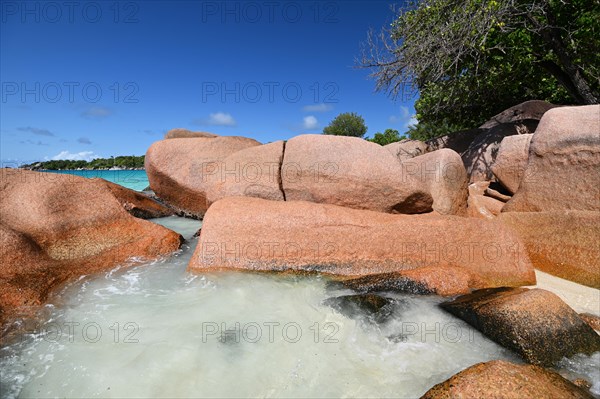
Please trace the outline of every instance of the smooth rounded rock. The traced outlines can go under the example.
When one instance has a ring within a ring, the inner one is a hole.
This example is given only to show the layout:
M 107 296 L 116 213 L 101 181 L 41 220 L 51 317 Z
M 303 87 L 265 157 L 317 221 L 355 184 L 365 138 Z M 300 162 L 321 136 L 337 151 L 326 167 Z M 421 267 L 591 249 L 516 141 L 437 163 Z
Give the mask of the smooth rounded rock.
M 146 153 L 145 166 L 151 188 L 160 199 L 194 217 L 202 217 L 210 205 L 207 193 L 213 183 L 209 183 L 215 174 L 219 172 L 225 158 L 240 150 L 261 145 L 257 141 L 249 138 L 220 136 L 213 138 L 181 138 L 174 140 L 163 140 L 153 143 Z
M 270 201 L 246 197 L 228 197 L 214 203 L 206 213 L 199 242 L 189 265 L 190 270 L 200 272 L 225 269 L 255 271 L 319 272 L 346 278 L 394 272 L 402 272 L 405 277 L 424 286 L 429 290 L 442 293 L 449 291 L 454 293 L 456 289 L 528 285 L 536 281 L 534 271 L 521 243 L 514 233 L 498 224 L 482 220 L 452 216 L 426 215 L 391 215 L 383 213 L 301 201 Z M 455 286 L 447 282 L 455 280 L 462 282 Z
M 430 194 L 424 191 L 417 180 L 403 168 L 394 155 L 380 145 L 359 138 L 327 135 L 300 135 L 289 140 L 286 145 L 282 168 L 282 180 L 283 190 L 288 201 L 306 201 L 388 213 L 423 213 L 431 211 L 433 200 Z
M 545 113 L 531 141 L 526 172 L 516 193 L 504 208 L 502 212 L 526 212 L 568 210 L 577 210 L 600 211 L 600 105 L 554 108 Z

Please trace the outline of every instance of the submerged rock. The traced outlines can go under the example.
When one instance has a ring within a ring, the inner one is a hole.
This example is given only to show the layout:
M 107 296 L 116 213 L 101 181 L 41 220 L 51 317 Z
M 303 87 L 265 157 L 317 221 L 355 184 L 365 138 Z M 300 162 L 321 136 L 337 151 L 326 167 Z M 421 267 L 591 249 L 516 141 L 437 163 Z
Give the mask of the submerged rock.
M 110 269 L 126 262 L 132 257 L 150 259 L 171 253 L 181 246 L 182 239 L 180 235 L 159 225 L 133 217 L 124 209 L 107 184 L 72 175 L 33 172 L 24 170 L 0 169 L 0 322 L 4 322 L 24 306 L 37 306 L 43 303 L 52 289 L 63 282 L 88 274 Z
M 479 398 L 516 399 L 528 398 L 549 399 L 563 398 L 582 399 L 592 399 L 593 397 L 590 393 L 564 378 L 557 373 L 538 366 L 528 365 L 520 365 L 498 360 L 476 364 L 456 374 L 447 380 L 434 386 L 423 395 L 421 399 Z
M 543 117 L 531 141 L 526 172 L 516 193 L 506 205 L 502 212 L 524 212 L 572 210 L 600 211 L 600 104 L 575 107 L 562 107 L 549 110 Z
M 448 283 L 460 279 L 466 288 L 474 289 L 488 287 L 529 285 L 535 282 L 535 274 L 520 242 L 514 233 L 498 224 L 482 220 L 452 216 L 426 215 L 392 215 L 371 211 L 351 209 L 333 205 L 296 201 L 270 201 L 246 197 L 229 197 L 215 202 L 206 213 L 199 242 L 188 268 L 193 271 L 200 271 L 224 269 L 270 271 L 317 272 L 346 277 L 358 277 L 382 273 L 401 272 L 413 281 L 426 284 L 427 288 L 442 293 Z
M 564 357 L 570 357 L 579 353 L 590 354 L 600 350 L 600 336 L 580 318 L 578 314 L 553 293 L 540 289 L 512 288 L 496 288 L 477 291 L 440 305 L 443 309 L 464 320 L 493 340 L 517 353 L 529 363 L 546 366 L 553 366 Z
M 325 299 L 324 304 L 331 307 L 340 313 L 350 318 L 354 319 L 367 317 L 377 323 L 384 323 L 391 318 L 394 312 L 394 307 L 399 301 L 374 294 L 361 294 L 357 295 L 347 295 Z

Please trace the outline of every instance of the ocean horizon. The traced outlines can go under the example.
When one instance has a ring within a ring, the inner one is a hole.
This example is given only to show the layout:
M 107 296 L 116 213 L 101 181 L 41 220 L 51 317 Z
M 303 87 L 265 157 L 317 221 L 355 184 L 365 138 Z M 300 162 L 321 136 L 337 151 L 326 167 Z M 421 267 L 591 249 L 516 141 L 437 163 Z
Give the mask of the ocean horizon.
M 136 191 L 142 191 L 150 185 L 145 170 L 40 170 L 40 172 L 45 172 L 61 174 L 67 174 L 79 176 L 87 178 L 102 178 L 106 180 Z

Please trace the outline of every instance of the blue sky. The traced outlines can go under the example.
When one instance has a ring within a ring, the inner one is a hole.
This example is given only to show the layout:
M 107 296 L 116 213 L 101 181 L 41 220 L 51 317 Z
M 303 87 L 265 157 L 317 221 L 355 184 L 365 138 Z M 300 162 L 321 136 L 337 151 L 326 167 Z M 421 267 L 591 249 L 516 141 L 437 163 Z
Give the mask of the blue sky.
M 354 68 L 356 58 L 360 56 L 360 43 L 364 41 L 370 28 L 378 30 L 393 19 L 390 1 L 124 1 L 27 2 L 2 0 L 0 43 L 0 68 L 2 87 L 0 107 L 0 158 L 5 163 L 61 158 L 130 155 L 140 155 L 169 129 L 179 127 L 225 135 L 240 135 L 254 138 L 263 143 L 292 137 L 302 133 L 318 133 L 340 112 L 356 112 L 364 117 L 368 127 L 367 137 L 390 127 L 404 132 L 414 112 L 412 99 L 391 99 L 384 93 L 374 93 L 375 82 L 368 78 L 368 71 Z

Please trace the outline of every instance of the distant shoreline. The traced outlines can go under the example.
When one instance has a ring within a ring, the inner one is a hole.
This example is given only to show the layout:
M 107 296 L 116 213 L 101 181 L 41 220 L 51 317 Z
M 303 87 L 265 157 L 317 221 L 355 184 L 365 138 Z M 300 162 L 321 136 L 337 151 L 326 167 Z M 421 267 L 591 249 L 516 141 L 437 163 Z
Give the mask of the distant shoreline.
M 145 171 L 145 168 L 142 167 L 138 168 L 121 168 L 117 167 L 105 168 L 72 168 L 58 169 L 38 168 L 26 166 L 23 166 L 18 168 L 19 169 L 29 170 L 41 172 L 48 171 L 96 171 L 100 170 L 107 171 L 125 171 L 140 170 Z
M 106 158 L 97 158 L 90 161 L 80 160 L 54 160 L 37 162 L 22 165 L 18 168 L 37 171 L 42 170 L 55 170 L 59 171 L 70 170 L 144 170 L 145 160 L 145 155 L 137 156 L 132 155 L 130 156 L 121 156 Z

